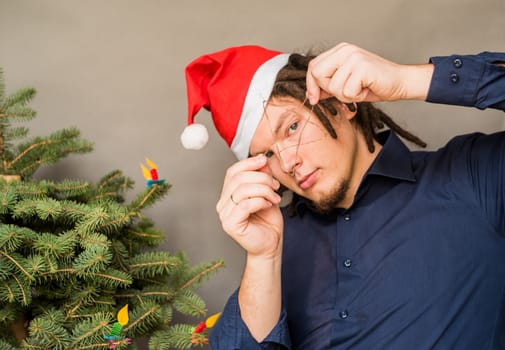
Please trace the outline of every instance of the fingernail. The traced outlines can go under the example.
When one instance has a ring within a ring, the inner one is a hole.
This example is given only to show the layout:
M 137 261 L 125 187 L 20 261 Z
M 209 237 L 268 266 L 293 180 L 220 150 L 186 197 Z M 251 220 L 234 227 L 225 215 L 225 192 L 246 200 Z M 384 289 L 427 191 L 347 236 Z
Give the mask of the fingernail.
M 314 96 L 311 94 L 307 93 L 307 98 L 310 104 L 312 105 L 316 104 L 314 102 Z
M 255 161 L 259 164 L 261 164 L 265 162 L 266 158 L 264 154 L 258 154 L 260 155 L 256 156 Z
M 274 190 L 275 188 L 276 190 L 279 189 L 280 185 L 280 182 L 274 178 L 273 179 Z

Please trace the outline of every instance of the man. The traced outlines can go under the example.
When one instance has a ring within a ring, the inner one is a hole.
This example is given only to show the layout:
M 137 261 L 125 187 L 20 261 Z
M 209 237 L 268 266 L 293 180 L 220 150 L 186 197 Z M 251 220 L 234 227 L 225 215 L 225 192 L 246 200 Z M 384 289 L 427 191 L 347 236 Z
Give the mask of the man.
M 396 134 L 422 146 L 422 141 L 402 129 L 369 102 L 411 99 L 505 110 L 505 54 L 488 53 L 472 56 L 435 57 L 427 64 L 405 66 L 393 63 L 353 45 L 341 44 L 314 58 L 283 54 L 256 47 L 233 48 L 199 58 L 187 66 L 189 124 L 202 105 L 210 110 L 217 128 L 240 160 L 227 171 L 217 209 L 224 231 L 246 250 L 247 258 L 240 288 L 231 297 L 210 339 L 214 349 L 505 349 L 505 176 L 505 134 L 483 135 L 475 134 L 458 137 L 436 152 L 410 152 Z M 279 209 L 281 186 L 295 193 L 290 209 Z M 182 141 L 190 148 L 196 139 L 185 134 Z M 385 125 L 390 131 L 380 132 Z

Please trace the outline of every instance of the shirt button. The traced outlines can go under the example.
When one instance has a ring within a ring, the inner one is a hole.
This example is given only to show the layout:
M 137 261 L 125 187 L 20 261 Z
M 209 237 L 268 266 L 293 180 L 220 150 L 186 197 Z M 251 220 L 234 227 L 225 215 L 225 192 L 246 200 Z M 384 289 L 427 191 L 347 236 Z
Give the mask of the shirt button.
M 345 259 L 343 263 L 344 267 L 349 268 L 352 266 L 352 260 L 350 259 Z
M 346 319 L 349 315 L 347 310 L 344 310 L 340 312 L 339 315 L 341 319 Z
M 456 83 L 459 81 L 459 77 L 456 73 L 452 73 L 450 76 L 450 78 L 451 82 Z
M 453 60 L 453 63 L 454 67 L 459 68 L 462 66 L 462 62 L 461 59 L 457 58 Z
M 344 217 L 345 222 L 346 221 L 350 221 L 351 219 L 351 218 L 350 214 L 346 214 Z

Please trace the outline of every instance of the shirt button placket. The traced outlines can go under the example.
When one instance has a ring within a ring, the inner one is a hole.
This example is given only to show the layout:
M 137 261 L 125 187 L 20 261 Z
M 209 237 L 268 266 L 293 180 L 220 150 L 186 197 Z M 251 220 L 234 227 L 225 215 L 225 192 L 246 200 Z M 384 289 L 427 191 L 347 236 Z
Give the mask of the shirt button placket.
M 349 316 L 349 311 L 346 309 L 344 309 L 339 312 L 339 317 L 343 320 L 347 319 Z M 352 260 L 350 258 L 346 258 L 343 262 L 343 266 L 347 269 L 351 268 L 352 264 Z M 345 213 L 343 216 L 344 223 L 345 222 L 350 222 L 351 220 L 351 214 L 349 213 Z

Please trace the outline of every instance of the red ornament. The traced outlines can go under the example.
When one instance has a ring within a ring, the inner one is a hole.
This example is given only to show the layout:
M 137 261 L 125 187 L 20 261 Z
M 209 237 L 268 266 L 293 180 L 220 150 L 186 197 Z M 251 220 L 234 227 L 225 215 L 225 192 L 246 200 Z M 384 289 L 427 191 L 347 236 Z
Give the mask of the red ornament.
M 153 168 L 153 169 L 150 170 L 151 175 L 151 179 L 154 180 L 158 180 L 158 175 L 157 170 Z
M 205 322 L 201 322 L 195 327 L 194 332 L 195 333 L 201 333 L 207 328 Z

